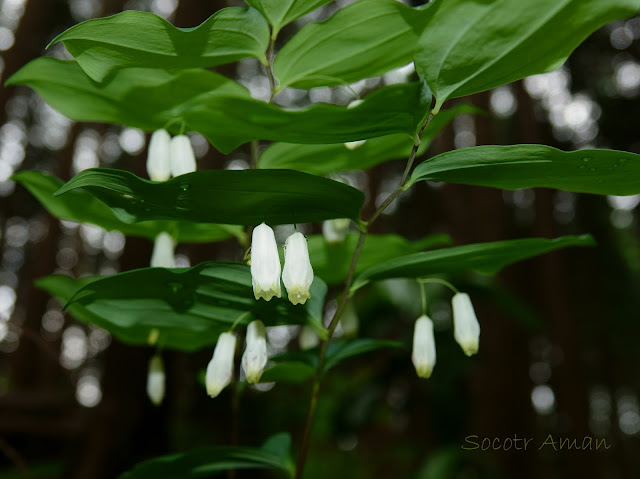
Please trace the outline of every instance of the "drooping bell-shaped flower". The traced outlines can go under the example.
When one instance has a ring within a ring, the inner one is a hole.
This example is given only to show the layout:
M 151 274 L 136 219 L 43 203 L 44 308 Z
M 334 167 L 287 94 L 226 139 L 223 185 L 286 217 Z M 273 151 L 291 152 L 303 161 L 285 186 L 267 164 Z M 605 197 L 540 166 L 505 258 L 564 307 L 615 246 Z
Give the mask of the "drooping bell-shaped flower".
M 162 403 L 165 393 L 165 375 L 162 358 L 158 353 L 150 359 L 146 387 L 147 394 L 153 404 L 157 406 Z
M 151 259 L 151 267 L 158 267 L 171 268 L 175 267 L 175 259 L 174 254 L 175 242 L 171 236 L 167 232 L 162 232 L 157 235 L 154 242 L 154 246 Z
M 416 320 L 414 328 L 412 359 L 418 377 L 423 378 L 429 378 L 436 363 L 436 353 L 433 327 L 433 323 L 428 316 L 422 315 Z
M 196 161 L 194 152 L 189 137 L 185 135 L 179 135 L 171 138 L 170 148 L 171 172 L 173 177 L 196 171 Z
M 325 239 L 328 243 L 333 244 L 339 243 L 344 240 L 349 229 L 350 220 L 345 218 L 340 218 L 328 220 L 323 222 L 322 227 L 322 232 Z
M 307 241 L 305 237 L 302 233 L 296 232 L 288 237 L 285 244 L 285 262 L 282 275 L 283 281 L 287 290 L 289 300 L 294 304 L 304 304 L 310 297 L 310 288 L 314 278 L 313 271 L 310 261 L 307 246 Z
M 454 330 L 454 335 L 455 339 L 468 357 L 478 352 L 479 344 L 480 326 L 478 321 L 472 303 L 467 293 L 457 293 L 453 296 L 452 303 Z
M 231 381 L 233 376 L 234 358 L 236 343 L 236 337 L 231 333 L 220 333 L 212 358 L 207 367 L 205 378 L 205 383 L 208 395 L 215 398 Z
M 320 339 L 317 333 L 310 326 L 306 326 L 306 325 L 301 327 L 298 338 L 299 344 L 301 350 L 309 350 L 319 345 Z
M 169 179 L 171 174 L 170 149 L 170 145 L 171 139 L 169 133 L 163 129 L 155 131 L 151 136 L 148 148 L 147 167 L 148 174 L 151 180 L 156 181 L 165 181 Z
M 266 365 L 267 361 L 267 343 L 266 330 L 264 324 L 259 320 L 254 320 L 247 326 L 246 341 L 246 346 L 242 358 L 242 367 L 248 382 L 253 384 L 258 383 Z
M 263 298 L 268 301 L 274 296 L 281 297 L 281 287 L 280 282 L 281 268 L 277 245 L 273 231 L 267 224 L 263 223 L 254 228 L 252 236 L 251 251 L 251 272 L 254 295 L 256 299 Z

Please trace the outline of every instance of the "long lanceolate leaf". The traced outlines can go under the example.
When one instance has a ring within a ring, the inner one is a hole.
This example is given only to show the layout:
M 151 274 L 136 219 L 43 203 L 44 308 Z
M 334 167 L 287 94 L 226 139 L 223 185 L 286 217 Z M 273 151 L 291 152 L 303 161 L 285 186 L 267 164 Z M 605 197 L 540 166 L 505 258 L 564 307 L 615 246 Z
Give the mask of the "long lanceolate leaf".
M 632 16 L 640 10 L 640 0 L 436 0 L 434 17 L 420 38 L 420 48 L 415 61 L 417 69 L 429 83 L 437 99 L 436 112 L 446 99 L 467 95 L 486 90 L 535 74 L 551 71 L 559 67 L 576 47 L 590 34 L 609 21 Z
M 612 195 L 628 195 L 640 193 L 640 155 L 614 150 L 583 150 L 567 152 L 543 145 L 514 145 L 512 146 L 479 146 L 452 151 L 431 158 L 418 165 L 412 174 L 409 185 L 421 180 L 428 180 L 511 189 L 538 187 L 547 187 L 576 192 Z
M 118 71 L 107 82 L 97 83 L 91 80 L 76 63 L 49 58 L 38 58 L 25 66 L 8 80 L 6 84 L 21 84 L 31 86 L 53 107 L 73 120 L 97 122 L 116 123 L 151 131 L 165 127 L 174 133 L 187 129 L 200 132 L 221 152 L 228 153 L 243 144 L 253 140 L 267 140 L 294 143 L 339 143 L 377 137 L 397 133 L 409 135 L 417 142 L 417 131 L 431 104 L 431 92 L 420 82 L 384 87 L 368 95 L 361 104 L 353 108 L 324 104 L 319 104 L 300 110 L 285 109 L 252 99 L 248 91 L 237 82 L 216 73 L 204 70 L 186 70 L 175 72 L 144 68 L 129 68 Z
M 240 239 L 244 238 L 244 233 L 240 226 L 193 222 L 189 221 L 173 221 L 161 220 L 136 223 L 127 223 L 119 219 L 111 208 L 87 192 L 81 189 L 77 189 L 60 196 L 53 195 L 65 184 L 59 179 L 41 171 L 32 170 L 19 172 L 11 178 L 27 188 L 54 217 L 63 220 L 94 224 L 106 230 L 116 230 L 131 236 L 140 236 L 153 239 L 160 233 L 169 232 L 178 242 L 210 242 L 219 241 L 234 236 Z
M 168 69 L 208 67 L 236 61 L 248 57 L 255 57 L 266 63 L 265 53 L 269 42 L 269 27 L 262 15 L 256 9 L 232 7 L 221 9 L 196 28 L 177 28 L 159 16 L 147 12 L 125 11 L 113 16 L 88 20 L 70 28 L 54 39 L 51 44 L 62 41 L 81 67 L 93 80 L 102 81 L 113 71 L 127 67 L 142 67 Z
M 355 279 L 352 289 L 356 290 L 369 282 L 394 278 L 418 278 L 430 275 L 441 274 L 471 270 L 487 274 L 495 274 L 507 265 L 551 251 L 570 246 L 594 246 L 594 241 L 589 235 L 583 236 L 567 236 L 554 239 L 532 238 L 473 244 L 412 254 L 390 260 L 367 269 Z
M 187 220 L 196 222 L 253 225 L 264 222 L 272 225 L 311 222 L 334 218 L 350 218 L 358 223 L 364 196 L 361 191 L 336 181 L 291 170 L 203 170 L 179 176 L 165 182 L 154 182 L 142 179 L 126 171 L 111 169 L 90 169 L 83 171 L 63 186 L 56 194 L 61 194 L 81 188 L 108 205 L 123 222 L 136 222 L 150 220 Z
M 249 267 L 239 263 L 207 262 L 188 269 L 143 268 L 106 277 L 86 278 L 77 280 L 64 276 L 50 276 L 37 281 L 38 286 L 68 303 L 67 308 L 76 319 L 102 327 L 124 342 L 141 345 L 147 344 L 150 333 L 155 328 L 159 333 L 159 344 L 169 348 L 191 351 L 215 344 L 219 333 L 229 330 L 233 324 L 246 325 L 253 319 L 261 319 L 266 325 L 285 324 L 311 324 L 322 334 L 322 312 L 327 286 L 317 277 L 311 288 L 311 299 L 303 306 L 294 306 L 285 299 L 274 298 L 268 302 L 254 299 Z

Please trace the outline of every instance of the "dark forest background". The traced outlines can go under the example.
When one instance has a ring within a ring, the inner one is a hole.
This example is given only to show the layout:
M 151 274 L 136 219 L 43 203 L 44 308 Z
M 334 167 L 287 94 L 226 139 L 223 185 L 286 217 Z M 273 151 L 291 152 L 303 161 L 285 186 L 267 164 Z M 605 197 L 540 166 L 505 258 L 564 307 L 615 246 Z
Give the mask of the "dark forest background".
M 505 192 L 487 188 L 420 183 L 390 209 L 375 226 L 375 233 L 396 232 L 412 240 L 434 233 L 448 233 L 457 244 L 536 236 L 593 233 L 599 247 L 563 250 L 511 266 L 494 279 L 473 275 L 454 278 L 457 286 L 471 294 L 482 328 L 480 354 L 468 360 L 455 344 L 451 334 L 449 296 L 437 287 L 430 289 L 430 312 L 436 323 L 438 362 L 431 380 L 418 380 L 408 357 L 413 324 L 421 309 L 417 285 L 395 281 L 365 290 L 356 297 L 361 336 L 400 339 L 408 345 L 404 352 L 378 353 L 348 362 L 329 377 L 320 400 L 306 477 L 451 479 L 455 478 L 640 478 L 640 244 L 638 234 L 638 197 L 603 197 L 540 189 Z M 153 407 L 145 394 L 146 368 L 153 349 L 126 347 L 100 329 L 72 320 L 58 302 L 33 286 L 33 280 L 57 271 L 74 275 L 107 274 L 149 265 L 152 242 L 52 219 L 29 193 L 8 179 L 15 170 L 36 168 L 49 171 L 65 180 L 84 168 L 99 166 L 126 168 L 144 177 L 147 134 L 119 126 L 70 122 L 52 110 L 31 89 L 0 88 L 0 477 L 91 479 L 113 478 L 143 459 L 203 445 L 229 443 L 231 394 L 227 391 L 212 401 L 197 380 L 212 351 L 193 354 L 164 351 L 169 388 L 162 407 Z M 432 155 L 458 147 L 487 144 L 541 143 L 568 150 L 586 147 L 604 147 L 640 153 L 640 19 L 610 23 L 587 40 L 560 70 L 461 100 L 485 109 L 486 115 L 460 116 L 438 137 L 427 154 Z M 3 82 L 28 61 L 43 54 L 65 56 L 61 43 L 45 54 L 44 47 L 57 34 L 79 21 L 128 9 L 151 10 L 184 28 L 198 25 L 218 9 L 241 2 L 166 0 L 0 0 L 0 77 Z M 288 431 L 299 440 L 310 387 L 277 384 L 268 391 L 247 390 L 241 399 L 239 443 L 257 446 L 273 432 Z M 557 451 L 533 447 L 526 451 L 463 451 L 464 437 L 533 437 L 537 446 L 548 436 L 605 438 L 612 447 L 606 451 Z M 377 197 L 395 187 L 405 163 L 397 160 L 352 176 L 367 195 L 366 218 L 375 208 Z M 183 265 L 214 259 L 240 259 L 242 253 L 233 241 L 206 245 L 179 245 L 178 262 Z M 225 157 L 194 135 L 199 168 L 247 167 L 249 156 L 248 145 Z M 217 69 L 237 78 L 259 95 L 267 80 L 257 62 L 245 61 Z M 342 91 L 321 89 L 277 97 L 280 103 L 298 106 L 314 101 L 346 102 Z M 280 44 L 306 21 L 325 18 L 338 8 L 334 3 L 284 29 Z M 412 73 L 408 69 L 358 84 L 361 94 Z M 272 477 L 250 471 L 236 477 Z M 286 331 L 280 335 L 283 342 L 297 343 Z M 305 230 L 319 234 L 319 224 Z

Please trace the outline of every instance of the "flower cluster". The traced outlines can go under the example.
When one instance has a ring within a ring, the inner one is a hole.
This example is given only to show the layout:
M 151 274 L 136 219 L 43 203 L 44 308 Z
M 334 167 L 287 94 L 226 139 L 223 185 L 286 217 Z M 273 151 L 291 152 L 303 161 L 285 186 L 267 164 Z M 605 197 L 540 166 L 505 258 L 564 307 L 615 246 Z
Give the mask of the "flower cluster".
M 452 303 L 454 330 L 454 338 L 468 357 L 478 352 L 480 328 L 474 309 L 468 294 L 458 292 L 453 296 Z M 426 314 L 419 317 L 415 323 L 413 341 L 412 360 L 418 376 L 422 378 L 429 378 L 436 363 L 436 352 L 432 320 Z
M 172 177 L 196 171 L 196 164 L 195 155 L 189 138 L 185 135 L 178 135 L 172 138 L 166 130 L 162 129 L 154 132 L 151 137 L 148 148 L 147 167 L 147 171 L 151 180 L 156 181 L 165 181 Z
M 304 304 L 310 297 L 310 288 L 314 278 L 313 271 L 309 258 L 306 238 L 302 233 L 296 232 L 289 236 L 285 242 L 284 267 L 281 272 L 281 267 L 277 244 L 273 230 L 267 224 L 263 223 L 254 228 L 252 237 L 251 250 L 251 272 L 254 295 L 256 299 L 262 298 L 268 301 L 274 296 L 281 298 L 280 279 L 281 275 L 291 303 L 296 304 Z
M 229 332 L 220 333 L 212 358 L 207 366 L 205 382 L 208 395 L 215 398 L 231 381 L 233 377 L 235 351 L 237 342 L 234 334 Z M 248 382 L 253 384 L 259 382 L 267 362 L 267 346 L 266 329 L 261 320 L 254 320 L 247 326 L 246 343 L 245 350 L 241 361 L 242 367 Z

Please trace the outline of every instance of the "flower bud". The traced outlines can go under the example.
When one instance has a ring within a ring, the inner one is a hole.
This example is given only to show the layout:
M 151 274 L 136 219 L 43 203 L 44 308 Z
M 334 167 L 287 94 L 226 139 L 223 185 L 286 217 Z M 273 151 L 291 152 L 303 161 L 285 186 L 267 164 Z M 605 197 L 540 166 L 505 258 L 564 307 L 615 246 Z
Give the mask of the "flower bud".
M 254 228 L 252 236 L 251 253 L 251 272 L 254 295 L 256 299 L 263 298 L 268 301 L 274 296 L 281 298 L 281 289 L 280 282 L 281 268 L 278 250 L 273 230 L 267 224 L 263 223 Z
M 299 344 L 301 350 L 308 350 L 318 346 L 319 342 L 319 337 L 313 328 L 305 325 L 301 327 L 298 338 Z
M 414 328 L 412 359 L 418 377 L 423 378 L 429 378 L 436 363 L 436 353 L 433 329 L 433 323 L 428 316 L 423 315 L 416 320 Z
M 167 232 L 162 232 L 157 235 L 154 242 L 154 246 L 151 259 L 151 267 L 158 267 L 171 268 L 175 267 L 175 262 L 174 253 L 175 243 L 172 237 Z
M 151 180 L 156 181 L 165 181 L 169 179 L 171 174 L 170 151 L 170 145 L 171 139 L 168 132 L 163 129 L 155 131 L 151 136 L 148 148 L 147 167 L 148 174 Z
M 259 320 L 255 320 L 250 323 L 247 328 L 246 339 L 246 347 L 242 359 L 242 366 L 248 382 L 253 384 L 258 383 L 266 365 L 267 361 L 267 353 L 266 330 L 264 324 Z
M 322 225 L 322 232 L 326 241 L 331 244 L 339 243 L 344 240 L 349 229 L 350 220 L 345 218 L 338 218 L 340 219 L 335 219 L 324 221 Z
M 220 333 L 212 358 L 208 364 L 205 377 L 205 381 L 207 392 L 210 397 L 215 397 L 231 382 L 233 374 L 235 348 L 236 346 L 236 337 L 231 333 Z
M 287 238 L 285 245 L 285 262 L 282 274 L 283 281 L 287 290 L 289 299 L 294 304 L 304 304 L 310 297 L 310 288 L 313 281 L 313 270 L 309 258 L 306 238 L 302 233 L 296 232 Z
M 196 171 L 196 164 L 195 155 L 189 137 L 185 135 L 179 135 L 172 138 L 170 144 L 171 173 L 174 177 L 189 173 Z
M 148 397 L 154 405 L 158 406 L 162 403 L 165 393 L 165 374 L 162 359 L 160 355 L 156 353 L 151 359 L 149 363 L 149 368 L 148 372 L 146 389 Z
M 478 321 L 472 304 L 467 293 L 458 293 L 453 296 L 452 303 L 454 330 L 454 335 L 455 339 L 468 357 L 478 352 L 479 344 L 480 326 Z

